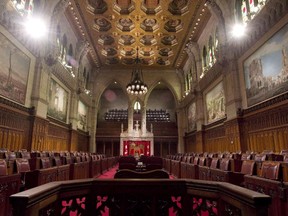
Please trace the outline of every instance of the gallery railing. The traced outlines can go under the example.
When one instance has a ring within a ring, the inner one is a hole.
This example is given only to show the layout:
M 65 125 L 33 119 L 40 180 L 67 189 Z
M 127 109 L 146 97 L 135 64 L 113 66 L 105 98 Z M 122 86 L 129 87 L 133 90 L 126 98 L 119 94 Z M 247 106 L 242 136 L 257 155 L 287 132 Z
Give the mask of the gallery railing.
M 28 190 L 12 195 L 10 199 L 13 209 L 13 215 L 17 216 L 44 215 L 70 215 L 70 213 L 77 215 L 135 215 L 202 215 L 243 215 L 263 216 L 268 214 L 268 207 L 271 201 L 269 196 L 227 183 L 211 182 L 196 180 L 189 180 L 179 179 L 175 180 L 141 179 L 111 179 L 107 180 L 95 179 L 87 179 L 58 182 L 53 182 Z

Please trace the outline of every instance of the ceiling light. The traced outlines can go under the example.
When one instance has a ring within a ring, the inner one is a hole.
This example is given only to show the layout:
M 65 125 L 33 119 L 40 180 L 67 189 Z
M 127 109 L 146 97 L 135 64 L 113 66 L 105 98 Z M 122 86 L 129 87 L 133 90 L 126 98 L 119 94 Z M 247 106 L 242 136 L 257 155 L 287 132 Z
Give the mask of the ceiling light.
M 141 70 L 138 66 L 139 61 L 138 54 L 138 48 L 137 46 L 137 51 L 136 66 L 132 71 L 131 81 L 128 84 L 126 88 L 128 94 L 135 95 L 142 95 L 146 94 L 148 89 L 146 84 L 143 82 L 142 69 Z
M 42 19 L 33 17 L 29 17 L 31 18 L 28 18 L 26 24 L 25 23 L 26 31 L 26 32 L 34 38 L 39 38 L 44 36 L 47 32 L 47 28 L 46 24 Z
M 237 38 L 242 37 L 245 33 L 245 26 L 242 24 L 235 24 L 233 27 L 232 31 L 232 35 Z

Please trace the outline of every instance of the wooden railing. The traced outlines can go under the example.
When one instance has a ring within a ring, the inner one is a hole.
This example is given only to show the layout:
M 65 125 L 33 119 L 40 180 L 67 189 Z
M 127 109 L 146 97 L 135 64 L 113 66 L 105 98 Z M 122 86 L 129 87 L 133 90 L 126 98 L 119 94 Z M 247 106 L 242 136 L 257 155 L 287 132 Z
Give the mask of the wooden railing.
M 268 207 L 271 201 L 271 197 L 256 192 L 227 183 L 212 182 L 197 180 L 189 180 L 179 179 L 175 180 L 145 179 L 110 179 L 106 180 L 98 179 L 86 179 L 84 180 L 75 180 L 59 182 L 53 182 L 12 195 L 10 199 L 13 209 L 13 216 L 48 215 L 70 215 L 73 211 L 77 215 L 155 215 L 199 215 L 204 212 L 209 215 L 222 215 L 263 216 L 268 215 Z

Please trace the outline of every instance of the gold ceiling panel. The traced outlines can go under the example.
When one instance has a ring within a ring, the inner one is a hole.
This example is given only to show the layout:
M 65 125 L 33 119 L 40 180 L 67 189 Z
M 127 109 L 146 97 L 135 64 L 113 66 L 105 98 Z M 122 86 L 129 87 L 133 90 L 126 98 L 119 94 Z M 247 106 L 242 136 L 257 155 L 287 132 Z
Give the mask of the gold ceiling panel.
M 134 65 L 137 54 L 137 48 L 139 51 L 140 64 L 144 66 L 152 66 L 165 68 L 170 67 L 175 68 L 181 66 L 185 54 L 183 51 L 187 42 L 197 40 L 201 32 L 203 27 L 207 22 L 211 15 L 205 5 L 205 0 L 133 0 L 89 0 L 85 1 L 81 0 L 75 0 L 70 2 L 68 13 L 72 12 L 76 20 L 81 20 L 81 24 L 75 22 L 74 25 L 83 31 L 83 25 L 85 29 L 84 39 L 88 41 L 91 47 L 90 51 L 97 66 L 102 67 L 108 66 L 111 67 L 118 67 L 122 65 Z

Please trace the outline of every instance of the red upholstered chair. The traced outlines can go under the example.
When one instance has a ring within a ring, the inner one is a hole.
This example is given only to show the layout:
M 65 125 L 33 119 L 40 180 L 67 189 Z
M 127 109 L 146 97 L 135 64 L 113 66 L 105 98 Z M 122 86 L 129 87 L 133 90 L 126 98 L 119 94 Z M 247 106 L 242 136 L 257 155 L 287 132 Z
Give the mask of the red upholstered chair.
M 16 172 L 19 173 L 23 173 L 29 171 L 30 171 L 30 166 L 28 160 L 29 159 L 21 158 L 17 158 L 16 161 Z
M 220 167 L 220 170 L 226 171 L 230 171 L 231 167 L 230 169 L 230 159 L 228 158 L 222 158 L 220 162 L 219 169 Z
M 274 161 L 264 161 L 262 164 L 261 173 L 260 177 L 261 177 L 274 180 L 279 180 L 279 176 L 280 162 Z
M 251 175 L 255 174 L 255 161 L 250 160 L 246 160 L 244 161 L 243 161 L 241 169 L 241 173 L 247 175 Z
M 60 157 L 53 157 L 52 160 L 52 165 L 55 166 L 61 166 L 62 164 Z
M 266 160 L 267 159 L 267 155 L 265 154 L 256 154 L 254 158 L 255 161 L 259 161 L 262 162 Z
M 16 169 L 16 173 L 20 173 L 21 175 L 21 183 L 20 190 L 25 190 L 25 183 L 26 177 L 26 173 L 30 171 L 30 166 L 28 160 L 29 159 L 21 158 L 17 158 L 15 161 Z
M 4 176 L 8 175 L 7 163 L 6 162 L 4 159 L 0 159 L 0 176 Z
M 212 158 L 212 159 L 211 163 L 210 168 L 217 169 L 219 166 L 219 158 Z
M 41 168 L 44 169 L 50 168 L 51 166 L 50 158 L 49 157 L 45 157 L 40 159 L 41 163 Z

